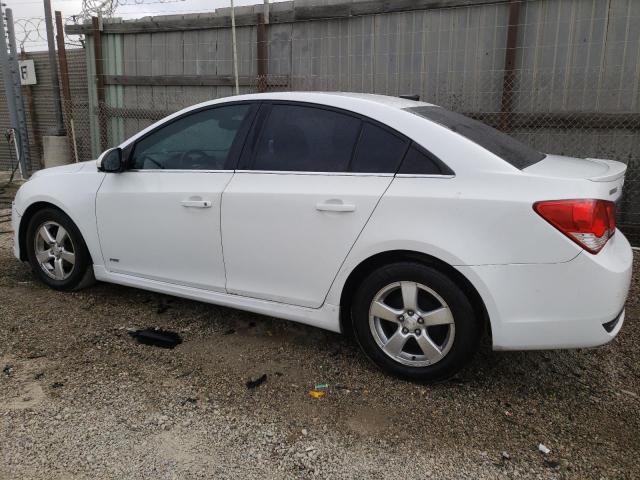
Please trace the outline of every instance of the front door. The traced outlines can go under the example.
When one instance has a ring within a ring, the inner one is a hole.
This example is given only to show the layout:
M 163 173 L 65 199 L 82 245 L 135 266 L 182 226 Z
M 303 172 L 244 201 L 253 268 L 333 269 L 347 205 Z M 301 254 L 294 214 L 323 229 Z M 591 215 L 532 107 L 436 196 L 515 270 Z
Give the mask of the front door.
M 233 176 L 233 157 L 238 155 L 244 140 L 243 135 L 254 109 L 250 103 L 239 103 L 199 110 L 170 121 L 137 140 L 133 146 L 128 161 L 129 167 L 124 173 L 108 173 L 97 194 L 96 206 L 99 237 L 105 265 L 108 271 L 217 291 L 225 291 L 225 275 L 220 232 L 221 194 Z

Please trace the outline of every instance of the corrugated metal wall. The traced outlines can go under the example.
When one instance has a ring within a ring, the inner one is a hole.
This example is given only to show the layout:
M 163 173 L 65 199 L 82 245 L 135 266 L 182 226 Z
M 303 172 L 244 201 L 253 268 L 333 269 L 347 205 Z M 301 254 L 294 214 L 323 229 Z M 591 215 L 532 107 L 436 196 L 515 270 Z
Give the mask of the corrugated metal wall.
M 47 52 L 28 52 L 26 58 L 33 59 L 36 71 L 37 84 L 30 87 L 32 92 L 36 115 L 36 123 L 32 122 L 27 101 L 27 87 L 22 87 L 22 92 L 29 129 L 29 138 L 31 146 L 31 161 L 30 170 L 36 170 L 40 168 L 41 155 L 40 138 L 49 133 L 55 126 L 55 117 L 52 101 L 53 97 L 51 87 L 51 72 L 49 65 Z M 86 57 L 84 49 L 72 49 L 67 52 L 71 92 L 74 100 L 80 104 L 87 101 L 87 90 Z M 3 83 L 0 78 L 0 90 L 1 94 L 0 109 L 0 170 L 7 170 L 12 166 L 9 153 L 8 144 L 4 137 L 4 133 L 10 125 Z
M 515 25 L 509 18 L 514 2 L 461 1 L 453 8 L 435 8 L 438 2 L 416 2 L 425 6 L 422 10 L 402 1 L 408 11 L 349 16 L 338 13 L 349 10 L 351 3 L 340 0 L 300 0 L 271 4 L 271 15 L 294 19 L 267 25 L 268 76 L 287 78 L 287 86 L 272 89 L 360 91 L 392 95 L 419 94 L 423 99 L 499 126 L 541 151 L 581 157 L 613 158 L 628 163 L 629 169 L 620 220 L 634 228 L 640 242 L 640 0 L 521 0 Z M 137 20 L 131 33 L 110 33 L 107 27 L 102 34 L 104 75 L 134 77 L 233 75 L 231 28 L 209 28 L 205 22 L 194 29 L 177 30 L 170 22 L 228 18 L 229 9 L 219 9 L 214 12 Z M 163 115 L 204 100 L 232 95 L 231 86 L 107 85 L 105 89 L 106 108 L 98 108 L 95 79 L 92 35 L 87 32 L 88 105 L 77 116 L 77 133 L 81 159 L 95 158 L 104 147 L 115 145 Z M 257 72 L 257 47 L 258 27 L 254 24 L 236 28 L 239 76 L 256 79 Z M 325 9 L 326 17 L 304 18 L 303 7 L 337 5 L 336 10 Z M 263 12 L 263 5 L 236 8 L 236 16 Z M 383 10 L 398 5 L 393 2 L 369 1 L 363 6 L 381 5 Z M 240 93 L 258 90 L 258 81 L 244 83 Z M 507 39 L 515 27 L 515 46 L 509 51 Z M 508 51 L 514 52 L 512 70 L 505 64 Z M 101 121 L 107 137 L 101 146 L 99 137 Z M 509 108 L 505 110 L 505 92 L 509 93 Z

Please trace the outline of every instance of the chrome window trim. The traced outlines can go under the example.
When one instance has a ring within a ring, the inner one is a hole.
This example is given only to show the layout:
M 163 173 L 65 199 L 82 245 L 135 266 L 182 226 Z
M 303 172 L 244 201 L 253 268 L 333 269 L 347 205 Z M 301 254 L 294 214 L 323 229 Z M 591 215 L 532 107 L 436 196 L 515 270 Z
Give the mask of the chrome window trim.
M 351 172 L 318 172 L 296 171 L 286 171 L 252 170 L 236 170 L 236 173 L 263 174 L 286 175 L 311 175 L 334 176 L 355 176 L 378 177 L 393 177 L 394 173 L 373 173 Z
M 455 178 L 455 175 L 432 174 L 416 174 L 404 173 L 402 174 L 396 174 L 395 176 L 399 178 L 430 178 L 447 179 L 451 179 Z
M 160 173 L 158 172 L 165 173 L 234 173 L 234 170 L 211 170 L 189 169 L 128 169 L 121 173 L 133 172 L 148 173 L 146 172 Z
M 456 175 L 426 174 L 404 174 L 382 173 L 346 172 L 317 172 L 295 171 L 259 170 L 211 170 L 189 169 L 127 169 L 124 173 L 130 172 L 149 173 L 237 173 L 260 174 L 283 175 L 306 175 L 339 176 L 386 177 L 409 178 L 426 178 L 453 179 Z

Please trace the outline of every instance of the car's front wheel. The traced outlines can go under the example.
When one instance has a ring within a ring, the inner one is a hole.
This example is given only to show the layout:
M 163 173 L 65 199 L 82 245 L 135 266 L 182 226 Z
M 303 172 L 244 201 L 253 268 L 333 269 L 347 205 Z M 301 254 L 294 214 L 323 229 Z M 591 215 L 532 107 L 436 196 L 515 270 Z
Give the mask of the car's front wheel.
M 461 288 L 450 278 L 435 268 L 423 264 L 411 262 L 401 262 L 379 268 L 366 277 L 355 294 L 352 311 L 355 335 L 366 355 L 376 364 L 387 372 L 407 379 L 421 381 L 437 381 L 445 379 L 457 372 L 472 356 L 476 350 L 480 339 L 480 323 L 469 300 Z
M 35 213 L 31 219 L 26 232 L 26 245 L 28 260 L 35 274 L 47 285 L 57 290 L 73 290 L 84 286 L 93 280 L 91 258 L 84 241 L 78 229 L 71 219 L 60 210 L 53 208 L 45 208 Z

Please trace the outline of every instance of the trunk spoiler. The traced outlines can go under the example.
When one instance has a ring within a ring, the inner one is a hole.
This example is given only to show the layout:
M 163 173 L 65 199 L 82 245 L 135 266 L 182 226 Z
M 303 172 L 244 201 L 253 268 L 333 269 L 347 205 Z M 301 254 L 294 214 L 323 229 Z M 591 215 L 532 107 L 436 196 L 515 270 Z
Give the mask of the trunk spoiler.
M 587 179 L 594 182 L 612 182 L 621 178 L 625 175 L 627 169 L 627 165 L 621 162 L 603 159 L 587 158 L 587 160 L 601 164 L 607 167 L 606 173 L 591 177 Z

